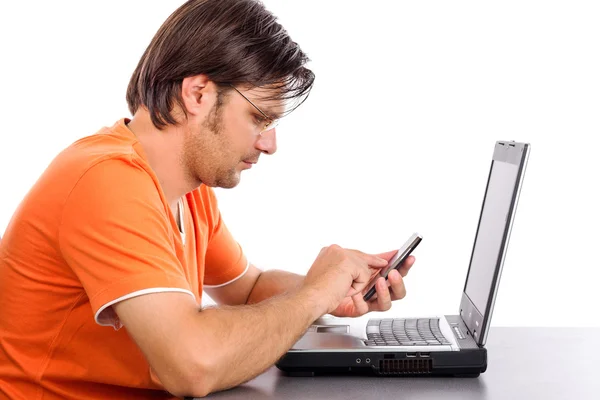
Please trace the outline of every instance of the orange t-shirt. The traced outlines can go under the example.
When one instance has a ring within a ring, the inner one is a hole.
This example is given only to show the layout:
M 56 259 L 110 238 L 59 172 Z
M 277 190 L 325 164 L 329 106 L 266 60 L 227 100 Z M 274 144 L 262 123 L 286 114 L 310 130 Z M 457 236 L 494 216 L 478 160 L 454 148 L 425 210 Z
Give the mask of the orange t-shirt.
M 57 156 L 23 200 L 14 214 L 0 243 L 0 398 L 21 399 L 112 399 L 171 398 L 155 377 L 141 351 L 121 326 L 111 305 L 121 300 L 150 292 L 177 291 L 191 294 L 200 306 L 203 285 L 221 285 L 240 277 L 247 269 L 248 263 L 240 247 L 222 221 L 213 190 L 204 185 L 185 196 L 183 210 L 185 236 L 181 234 L 156 176 L 148 164 L 141 145 L 122 119 L 113 126 L 76 142 Z

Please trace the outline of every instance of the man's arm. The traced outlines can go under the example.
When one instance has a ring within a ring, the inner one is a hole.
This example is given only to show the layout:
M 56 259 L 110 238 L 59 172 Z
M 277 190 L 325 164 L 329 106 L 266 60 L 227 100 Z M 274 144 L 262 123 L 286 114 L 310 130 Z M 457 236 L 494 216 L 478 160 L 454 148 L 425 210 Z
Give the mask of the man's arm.
M 280 270 L 269 270 L 261 273 L 257 279 L 249 295 L 246 304 L 255 304 L 271 297 L 279 295 L 300 288 L 305 277 L 305 276 L 292 273 Z
M 295 293 L 273 298 L 259 304 L 232 307 L 226 306 L 201 310 L 189 295 L 175 292 L 156 293 L 135 297 L 121 302 L 113 306 L 130 335 L 142 350 L 166 390 L 177 396 L 204 396 L 214 391 L 226 389 L 240 384 L 258 375 L 276 362 L 298 339 L 311 323 L 327 311 L 314 300 L 316 296 L 307 291 L 299 291 Z
M 205 290 L 209 296 L 219 304 L 230 305 L 253 304 L 260 302 L 268 298 L 288 292 L 299 288 L 306 276 L 300 275 L 280 270 L 274 270 L 262 271 L 255 266 L 250 264 L 247 272 L 239 279 L 231 283 L 221 287 L 206 288 Z
M 255 377 L 274 363 L 297 341 L 300 336 L 318 317 L 335 309 L 345 296 L 359 293 L 369 281 L 372 268 L 384 267 L 388 263 L 378 257 L 353 250 L 347 250 L 334 245 L 323 249 L 311 267 L 300 288 L 255 304 L 238 306 L 225 306 L 200 310 L 194 300 L 188 294 L 169 292 L 148 294 L 124 300 L 112 306 L 130 335 L 142 351 L 156 375 L 167 391 L 179 396 L 204 396 L 212 392 L 232 387 Z
M 263 272 L 251 264 L 246 274 L 234 282 L 218 288 L 206 289 L 210 296 L 220 304 L 236 305 L 241 304 L 256 304 L 266 299 L 300 288 L 306 276 L 279 270 L 271 270 Z M 341 317 L 355 317 L 371 311 L 387 311 L 391 306 L 391 301 L 402 299 L 406 294 L 403 280 L 415 261 L 414 256 L 410 256 L 398 271 L 393 271 L 388 275 L 389 290 L 384 281 L 377 291 L 375 301 L 366 302 L 361 299 L 348 297 L 330 314 Z M 392 258 L 396 250 L 378 254 L 378 257 L 388 260 Z

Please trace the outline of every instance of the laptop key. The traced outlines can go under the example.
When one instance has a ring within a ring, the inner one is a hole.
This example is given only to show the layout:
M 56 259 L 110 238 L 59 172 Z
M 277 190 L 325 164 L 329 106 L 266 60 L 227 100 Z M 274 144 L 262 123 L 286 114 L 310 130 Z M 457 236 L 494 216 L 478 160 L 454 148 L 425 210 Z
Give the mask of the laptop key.
M 377 326 L 367 326 L 366 330 L 367 334 L 378 334 L 380 331 L 379 327 Z
M 367 325 L 367 344 L 371 345 L 416 346 L 432 346 L 446 344 L 450 344 L 443 335 L 439 327 L 439 319 L 394 319 L 387 318 L 379 320 L 371 319 Z
M 418 321 L 417 319 L 411 318 L 410 319 L 406 319 L 406 320 L 405 324 L 411 326 L 416 326 Z
M 398 320 L 394 320 L 392 325 L 394 329 L 400 329 L 404 330 L 405 325 L 405 321 L 404 320 L 400 320 L 396 319 Z

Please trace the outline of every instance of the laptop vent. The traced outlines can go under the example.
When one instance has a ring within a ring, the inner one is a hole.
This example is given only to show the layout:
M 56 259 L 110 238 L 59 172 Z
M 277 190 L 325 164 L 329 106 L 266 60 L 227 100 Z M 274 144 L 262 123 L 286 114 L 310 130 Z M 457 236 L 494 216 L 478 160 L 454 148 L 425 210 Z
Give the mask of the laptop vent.
M 378 375 L 391 375 L 414 374 L 430 374 L 432 370 L 432 359 L 385 359 L 379 361 L 379 368 Z

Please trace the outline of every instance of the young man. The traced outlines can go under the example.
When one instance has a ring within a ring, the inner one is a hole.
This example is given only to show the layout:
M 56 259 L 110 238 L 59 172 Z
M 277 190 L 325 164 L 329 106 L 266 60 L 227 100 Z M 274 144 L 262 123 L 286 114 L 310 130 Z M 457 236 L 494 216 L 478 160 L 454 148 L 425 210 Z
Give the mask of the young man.
M 249 263 L 222 221 L 212 187 L 232 188 L 239 183 L 241 172 L 276 150 L 276 120 L 307 96 L 315 76 L 304 66 L 308 58 L 262 5 L 252 0 L 190 0 L 173 13 L 158 31 L 134 71 L 126 95 L 133 116 L 76 142 L 58 155 L 21 203 L 0 242 L 0 397 L 14 399 L 127 399 L 201 396 L 243 383 L 270 367 L 299 337 L 314 320 L 326 313 L 354 317 L 370 311 L 390 309 L 391 302 L 406 295 L 402 278 L 415 260 L 411 257 L 399 272 L 390 273 L 389 286 L 382 278 L 377 284 L 377 299 L 365 304 L 361 291 L 394 252 L 372 255 L 334 245 L 322 249 L 305 277 L 276 270 L 263 272 Z M 202 291 L 206 291 L 220 306 L 200 309 Z

